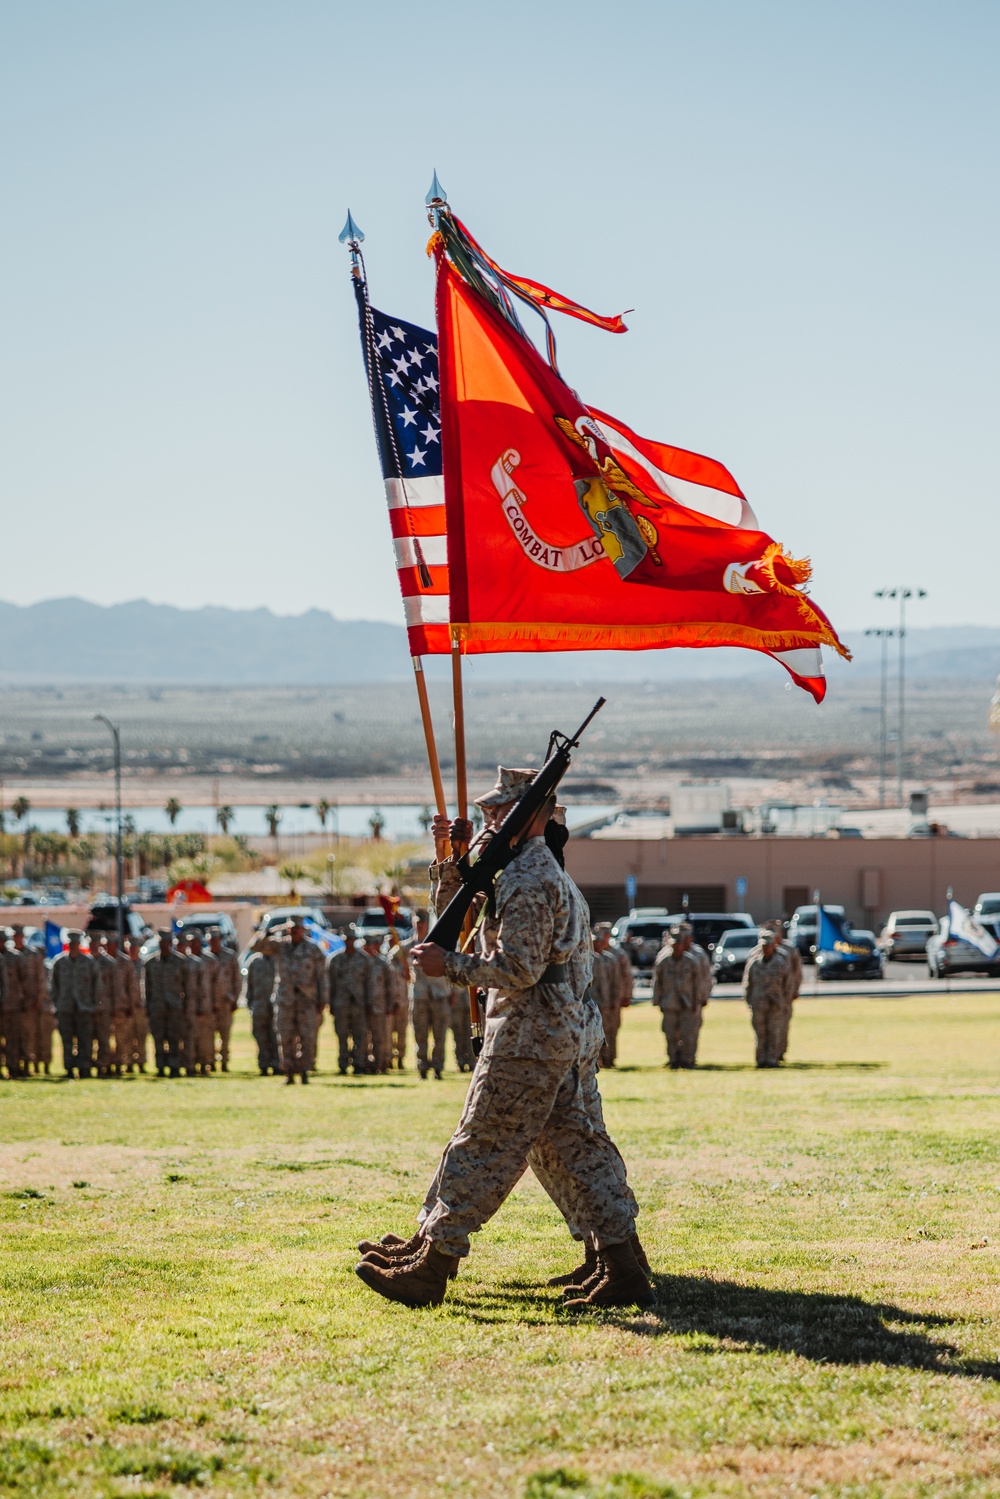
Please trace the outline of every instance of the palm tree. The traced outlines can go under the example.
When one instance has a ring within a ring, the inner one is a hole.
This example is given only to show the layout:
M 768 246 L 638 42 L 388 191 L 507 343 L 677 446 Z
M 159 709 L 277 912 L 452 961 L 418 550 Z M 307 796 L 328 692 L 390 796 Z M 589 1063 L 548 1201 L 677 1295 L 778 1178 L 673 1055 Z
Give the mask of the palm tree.
M 430 829 L 433 821 L 433 814 L 429 806 L 425 805 L 422 809 L 418 817 L 418 823 L 425 835 L 429 834 Z
M 176 797 L 172 796 L 167 800 L 164 809 L 173 828 L 176 824 L 177 819 L 182 809 L 182 805 Z
M 325 833 L 327 818 L 332 809 L 331 804 L 326 798 L 321 798 L 317 803 L 315 809 L 322 828 Z
M 230 827 L 235 818 L 235 813 L 232 805 L 221 805 L 216 810 L 216 821 L 224 836 L 228 835 Z
M 379 809 L 375 808 L 368 822 L 373 842 L 377 842 L 381 841 L 385 826 L 385 820 L 383 815 Z
M 271 804 L 265 808 L 264 814 L 270 835 L 277 844 L 278 836 L 278 830 L 282 817 L 282 813 L 280 807 L 276 804 Z
M 289 898 L 293 901 L 298 900 L 297 882 L 306 877 L 307 871 L 301 863 L 285 863 L 279 867 L 279 876 L 290 882 Z
M 74 840 L 78 838 L 80 833 L 80 814 L 77 808 L 69 807 L 65 813 L 68 832 L 70 838 Z
M 23 821 L 27 816 L 31 808 L 31 805 L 28 799 L 21 794 L 12 802 L 12 811 L 14 816 L 17 821 Z

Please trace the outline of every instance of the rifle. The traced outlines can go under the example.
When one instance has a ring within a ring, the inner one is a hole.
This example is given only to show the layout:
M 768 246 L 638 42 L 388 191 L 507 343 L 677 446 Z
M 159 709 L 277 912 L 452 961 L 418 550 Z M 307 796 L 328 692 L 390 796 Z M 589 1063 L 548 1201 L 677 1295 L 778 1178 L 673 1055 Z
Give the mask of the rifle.
M 554 793 L 570 765 L 572 751 L 578 744 L 583 734 L 607 699 L 601 697 L 573 736 L 567 736 L 555 730 L 551 733 L 545 763 L 531 784 L 511 809 L 499 827 L 486 834 L 485 841 L 474 863 L 465 855 L 456 862 L 463 885 L 431 928 L 426 940 L 449 950 L 456 950 L 465 920 L 477 895 L 482 893 L 492 903 L 497 876 L 512 862 L 518 852 L 525 833 L 548 798 Z

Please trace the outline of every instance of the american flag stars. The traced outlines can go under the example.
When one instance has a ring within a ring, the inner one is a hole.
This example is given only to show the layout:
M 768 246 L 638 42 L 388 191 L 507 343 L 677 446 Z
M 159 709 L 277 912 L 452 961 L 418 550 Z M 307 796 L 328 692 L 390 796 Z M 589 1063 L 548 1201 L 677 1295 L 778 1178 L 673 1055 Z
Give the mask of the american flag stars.
M 373 307 L 370 311 L 374 324 L 374 347 L 397 451 L 397 459 L 402 475 L 441 474 L 439 385 L 436 337 L 425 329 L 399 322 L 391 323 Z

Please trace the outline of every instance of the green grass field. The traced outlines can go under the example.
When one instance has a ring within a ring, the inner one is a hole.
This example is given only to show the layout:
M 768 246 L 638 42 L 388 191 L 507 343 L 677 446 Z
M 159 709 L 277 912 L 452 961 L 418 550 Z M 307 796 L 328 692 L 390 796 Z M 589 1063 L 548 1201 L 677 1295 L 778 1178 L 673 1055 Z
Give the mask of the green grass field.
M 608 1117 L 643 1207 L 641 1234 L 659 1277 L 655 1309 L 573 1319 L 543 1281 L 578 1260 L 555 1210 L 529 1177 L 482 1234 L 443 1308 L 415 1313 L 380 1301 L 352 1275 L 358 1237 L 408 1226 L 461 1105 L 466 1079 L 420 1084 L 413 1074 L 365 1082 L 321 1074 L 307 1090 L 253 1075 L 246 1014 L 238 1016 L 237 1068 L 226 1078 L 0 1083 L 0 1273 L 2 1316 L 0 1494 L 514 1495 L 530 1499 L 638 1499 L 662 1495 L 983 1496 L 1000 1493 L 1000 1320 L 998 1316 L 1000 995 L 907 1000 L 804 1000 L 793 1023 L 790 1065 L 780 1073 L 755 1072 L 747 1013 L 739 1002 L 709 1007 L 698 1073 L 668 1073 L 648 1005 L 626 1015 L 620 1071 L 603 1077 Z M 320 1039 L 321 1068 L 332 1063 L 329 1020 Z

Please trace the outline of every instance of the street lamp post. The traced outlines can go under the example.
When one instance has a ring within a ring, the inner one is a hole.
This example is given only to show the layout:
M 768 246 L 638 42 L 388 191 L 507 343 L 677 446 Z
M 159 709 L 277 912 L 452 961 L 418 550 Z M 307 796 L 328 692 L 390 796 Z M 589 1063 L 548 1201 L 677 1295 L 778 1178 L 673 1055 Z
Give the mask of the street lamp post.
M 885 807 L 887 744 L 887 688 L 888 640 L 896 635 L 895 629 L 871 628 L 865 630 L 865 636 L 879 638 L 881 642 L 880 720 L 879 763 L 879 808 Z
M 876 590 L 874 597 L 881 599 L 898 599 L 900 608 L 899 623 L 897 633 L 899 645 L 898 660 L 898 727 L 896 761 L 897 775 L 897 799 L 899 807 L 903 806 L 904 736 L 905 714 L 905 615 L 906 601 L 912 598 L 924 599 L 928 592 L 922 588 L 898 587 Z
M 111 722 L 107 716 L 99 713 L 94 715 L 94 720 L 103 723 L 111 733 L 114 745 L 115 794 L 116 820 L 116 856 L 117 936 L 119 952 L 124 949 L 123 874 L 121 780 L 121 745 L 119 728 Z

